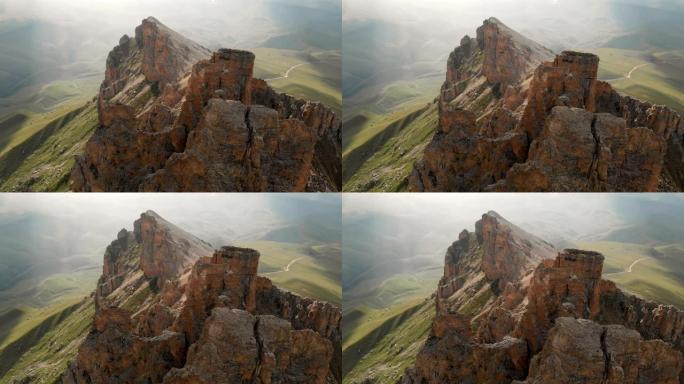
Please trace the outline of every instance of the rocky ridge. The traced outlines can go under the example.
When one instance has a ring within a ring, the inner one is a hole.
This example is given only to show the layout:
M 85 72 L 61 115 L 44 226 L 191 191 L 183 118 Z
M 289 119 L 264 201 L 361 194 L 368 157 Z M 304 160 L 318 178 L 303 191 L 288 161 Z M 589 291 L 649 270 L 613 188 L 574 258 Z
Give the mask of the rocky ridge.
M 98 96 L 99 127 L 86 146 L 85 153 L 78 158 L 71 176 L 71 189 L 75 191 L 338 191 L 341 186 L 341 124 L 339 118 L 321 103 L 302 100 L 275 91 L 262 80 L 253 77 L 255 55 L 250 52 L 223 48 L 213 53 L 177 33 L 150 16 L 135 30 L 135 37 L 124 36 L 108 56 L 105 77 Z
M 447 75 L 438 99 L 439 121 L 436 133 L 424 151 L 423 159 L 417 162 L 409 179 L 409 190 L 414 191 L 635 191 L 684 190 L 681 177 L 682 159 L 682 133 L 680 116 L 666 107 L 651 104 L 618 94 L 609 84 L 597 79 L 599 58 L 592 54 L 567 51 L 555 56 L 547 49 L 512 30 L 495 18 L 489 18 L 477 31 L 476 38 L 464 37 L 450 56 L 447 65 Z
M 621 291 L 612 281 L 601 279 L 604 257 L 596 252 L 568 249 L 557 252 L 548 244 L 509 223 L 494 212 L 488 212 L 476 225 L 475 234 L 464 231 L 446 253 L 444 274 L 435 293 L 436 314 L 429 337 L 413 364 L 400 380 L 401 384 L 423 384 L 452 382 L 467 383 L 656 383 L 682 383 L 684 379 L 684 311 L 647 301 Z
M 80 346 L 78 353 L 61 378 L 64 383 L 305 383 L 329 384 L 341 383 L 341 310 L 328 303 L 301 297 L 276 287 L 269 279 L 257 275 L 259 254 L 256 250 L 227 246 L 215 251 L 207 244 L 167 222 L 152 211 L 147 211 L 135 222 L 133 231 L 122 230 L 106 251 L 103 272 L 95 292 L 96 312 L 93 327 Z

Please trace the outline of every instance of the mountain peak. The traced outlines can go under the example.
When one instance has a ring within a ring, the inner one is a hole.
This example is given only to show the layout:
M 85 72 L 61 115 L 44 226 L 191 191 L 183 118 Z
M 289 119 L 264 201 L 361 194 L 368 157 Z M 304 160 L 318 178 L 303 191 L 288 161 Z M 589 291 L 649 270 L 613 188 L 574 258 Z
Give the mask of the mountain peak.
M 529 39 L 507 26 L 494 17 L 489 17 L 477 30 L 477 42 L 484 55 L 482 73 L 490 84 L 501 84 L 510 85 L 519 82 L 535 68 L 543 62 L 553 57 L 553 52 L 540 44 Z
M 179 77 L 187 73 L 196 62 L 209 56 L 209 50 L 169 28 L 153 17 L 148 17 L 142 21 L 142 24 L 135 29 L 135 39 L 138 47 L 142 52 L 142 71 L 148 81 L 166 84 L 177 81 Z
M 493 210 L 491 210 L 482 215 L 485 216 L 489 216 L 494 218 L 503 219 L 503 218 L 500 214 Z
M 552 245 L 534 235 L 527 232 L 506 220 L 493 210 L 486 214 L 475 224 L 476 230 L 476 236 L 482 249 L 482 257 L 481 268 L 487 278 L 491 281 L 496 282 L 500 289 L 504 289 L 507 283 L 517 281 L 529 270 L 543 260 L 553 258 L 557 252 Z
M 165 26 L 160 21 L 153 16 L 149 16 L 141 21 L 143 22 L 141 23 L 151 23 L 156 24 L 161 26 Z
M 150 216 L 159 219 L 163 219 L 159 214 L 152 210 L 146 210 L 145 212 L 141 213 L 141 217 L 144 216 Z
M 438 309 L 446 307 L 443 303 L 462 287 L 468 284 L 467 276 L 484 276 L 489 283 L 498 291 L 504 290 L 508 284 L 516 282 L 543 260 L 551 259 L 556 256 L 557 252 L 552 245 L 509 222 L 495 211 L 487 211 L 475 225 L 476 230 L 474 234 L 464 230 L 446 252 L 445 259 L 444 274 L 439 283 L 437 298 Z

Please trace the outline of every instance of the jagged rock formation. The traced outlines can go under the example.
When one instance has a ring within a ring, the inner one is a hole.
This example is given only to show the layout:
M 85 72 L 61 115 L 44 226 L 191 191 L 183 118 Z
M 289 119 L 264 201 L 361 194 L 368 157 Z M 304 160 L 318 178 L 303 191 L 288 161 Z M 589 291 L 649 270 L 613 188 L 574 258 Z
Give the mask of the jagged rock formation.
M 414 191 L 655 191 L 659 189 L 684 190 L 681 168 L 683 164 L 679 115 L 666 107 L 653 105 L 617 93 L 608 83 L 597 80 L 599 58 L 592 54 L 566 51 L 553 58 L 551 51 L 513 31 L 495 18 L 489 18 L 477 31 L 477 38 L 464 37 L 459 47 L 452 52 L 447 63 L 447 76 L 439 97 L 439 122 L 436 133 L 424 152 L 423 159 L 417 162 L 409 179 L 409 190 Z
M 154 18 L 147 18 L 136 29 L 135 38 L 122 37 L 118 45 L 109 54 L 105 76 L 98 98 L 99 127 L 87 144 L 85 153 L 79 157 L 71 176 L 71 189 L 75 191 L 336 191 L 341 189 L 341 123 L 335 114 L 320 103 L 301 100 L 274 91 L 263 80 L 252 78 L 255 56 L 250 52 L 222 48 L 213 53 L 166 27 Z
M 135 223 L 133 232 L 122 230 L 106 251 L 103 273 L 95 293 L 96 313 L 93 327 L 81 345 L 77 356 L 62 376 L 63 383 L 194 383 L 299 383 L 326 384 L 341 383 L 341 310 L 328 303 L 301 297 L 275 287 L 269 279 L 257 275 L 259 254 L 256 250 L 226 246 L 214 252 L 207 244 L 167 222 L 152 211 L 147 211 Z
M 569 249 L 553 253 L 550 245 L 514 226 L 493 212 L 488 212 L 476 225 L 475 233 L 463 232 L 447 252 L 445 259 L 445 272 L 436 292 L 436 315 L 430 335 L 413 366 L 407 369 L 400 384 L 475 383 L 523 383 L 527 384 L 580 383 L 681 383 L 684 378 L 684 312 L 671 306 L 656 304 L 622 292 L 610 281 L 601 279 L 604 257 L 596 252 Z

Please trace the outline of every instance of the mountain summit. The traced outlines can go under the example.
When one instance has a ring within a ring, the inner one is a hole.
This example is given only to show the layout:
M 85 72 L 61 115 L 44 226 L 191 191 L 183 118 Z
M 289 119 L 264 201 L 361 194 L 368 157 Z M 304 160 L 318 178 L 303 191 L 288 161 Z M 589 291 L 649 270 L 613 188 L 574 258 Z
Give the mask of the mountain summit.
M 255 56 L 251 52 L 229 49 L 221 49 L 213 53 L 170 29 L 153 18 L 147 18 L 136 28 L 134 37 L 123 36 L 108 56 L 105 77 L 98 96 L 99 127 L 87 144 L 83 155 L 79 157 L 71 175 L 71 189 L 75 191 L 336 191 L 340 189 L 341 122 L 335 113 L 320 103 L 301 100 L 275 91 L 264 81 L 253 77 Z
M 442 86 L 438 102 L 439 120 L 437 130 L 409 177 L 409 191 L 635 191 L 684 190 L 682 147 L 681 117 L 666 107 L 651 104 L 618 94 L 609 84 L 597 79 L 599 58 L 592 54 L 566 51 L 554 57 L 551 51 L 513 31 L 495 18 L 489 18 L 478 28 L 476 38 L 464 37 L 448 59 L 446 80 Z
M 257 275 L 260 254 L 256 250 L 229 246 L 214 250 L 206 243 L 163 219 L 149 210 L 134 222 L 134 231 L 121 230 L 105 252 L 103 271 L 94 294 L 95 310 L 93 325 L 78 349 L 78 353 L 62 376 L 62 383 L 95 384 L 116 383 L 164 383 L 168 384 L 211 383 L 264 383 L 283 384 L 298 383 L 331 384 L 341 383 L 341 358 L 340 309 L 328 303 L 298 296 L 275 286 L 268 278 Z
M 412 366 L 407 369 L 400 384 L 478 383 L 485 384 L 515 383 L 520 384 L 565 383 L 679 383 L 684 367 L 684 312 L 673 307 L 649 302 L 621 291 L 613 282 L 602 279 L 604 256 L 596 252 L 573 249 L 554 251 L 551 245 L 513 225 L 494 212 L 488 212 L 477 222 L 475 234 L 464 230 L 446 253 L 444 272 L 435 295 L 436 313 L 429 336 Z

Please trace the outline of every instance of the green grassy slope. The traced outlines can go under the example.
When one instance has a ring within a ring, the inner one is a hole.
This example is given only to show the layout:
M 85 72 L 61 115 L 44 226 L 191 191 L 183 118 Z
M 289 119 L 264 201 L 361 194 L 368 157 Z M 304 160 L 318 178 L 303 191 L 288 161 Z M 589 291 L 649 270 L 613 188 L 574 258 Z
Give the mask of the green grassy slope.
M 253 50 L 256 56 L 255 69 L 255 76 L 266 80 L 275 89 L 303 99 L 321 102 L 337 113 L 341 115 L 342 105 L 340 86 L 340 72 L 341 58 L 338 51 L 318 51 L 310 52 L 268 48 L 257 48 Z M 290 70 L 287 78 L 282 77 Z
M 250 242 L 240 242 L 240 246 L 252 248 L 257 250 L 261 253 L 259 273 L 269 278 L 277 285 L 300 295 L 328 301 L 340 307 L 342 300 L 342 291 L 339 278 L 340 270 L 340 247 L 333 245 L 325 245 L 313 246 L 267 241 L 254 241 Z M 289 264 L 289 270 L 285 270 Z
M 372 289 L 367 289 L 363 286 L 373 285 L 374 281 L 363 281 L 354 289 L 345 292 L 344 300 L 342 329 L 343 333 L 343 372 L 350 372 L 357 369 L 357 365 L 365 361 L 363 370 L 374 365 L 370 362 L 383 357 L 372 355 L 371 350 L 381 344 L 383 339 L 423 309 L 425 298 L 430 296 L 433 291 L 438 279 L 439 271 L 433 270 L 426 270 L 413 273 L 396 274 L 378 284 Z M 402 341 L 405 343 L 418 341 L 416 338 Z M 411 330 L 408 335 L 417 337 Z M 431 306 L 431 317 L 435 307 Z M 406 356 L 406 361 L 411 360 Z
M 0 157 L 0 190 L 7 191 L 52 191 L 67 190 L 69 177 L 74 164 L 75 156 L 81 153 L 85 144 L 92 134 L 97 126 L 97 113 L 95 103 L 89 103 L 75 108 L 50 121 L 22 142 Z
M 650 51 L 610 48 L 599 48 L 601 49 L 588 50 L 600 56 L 599 78 L 607 81 L 617 90 L 628 95 L 657 104 L 666 105 L 684 115 L 684 50 L 668 50 Z M 632 71 L 630 78 L 626 77 Z
M 45 319 L 14 342 L 0 349 L 0 384 L 20 382 L 42 384 L 51 384 L 56 382 L 68 363 L 75 355 L 82 339 L 88 333 L 94 313 L 94 305 L 91 298 L 65 305 L 63 309 Z
M 4 320 L 0 326 L 0 349 L 6 348 L 10 344 L 24 337 L 47 319 L 79 301 L 85 296 L 90 295 L 100 274 L 100 268 L 91 268 L 73 272 L 52 274 L 37 281 L 33 279 L 24 279 L 11 288 L 1 292 L 0 317 Z
M 421 157 L 423 150 L 430 140 L 437 126 L 438 115 L 435 103 L 425 106 L 419 107 L 394 120 L 390 114 L 384 121 L 376 121 L 369 123 L 382 125 L 380 131 L 359 146 L 347 152 L 343 159 L 344 191 L 405 191 L 407 187 L 407 180 L 413 168 L 413 164 Z
M 620 288 L 647 299 L 661 303 L 674 305 L 680 308 L 684 308 L 684 244 L 677 244 L 653 246 L 625 243 L 603 241 L 605 242 L 576 242 L 571 245 L 577 248 L 593 250 L 603 253 L 606 258 L 604 266 L 603 277 L 616 283 Z M 632 272 L 626 272 L 632 265 Z
M 344 384 L 357 384 L 366 383 L 369 379 L 378 384 L 393 384 L 397 382 L 407 367 L 415 361 L 415 357 L 425 341 L 430 330 L 435 311 L 433 300 L 420 300 L 400 305 L 387 310 L 385 317 L 374 329 L 352 343 L 347 342 L 343 347 L 343 360 Z

